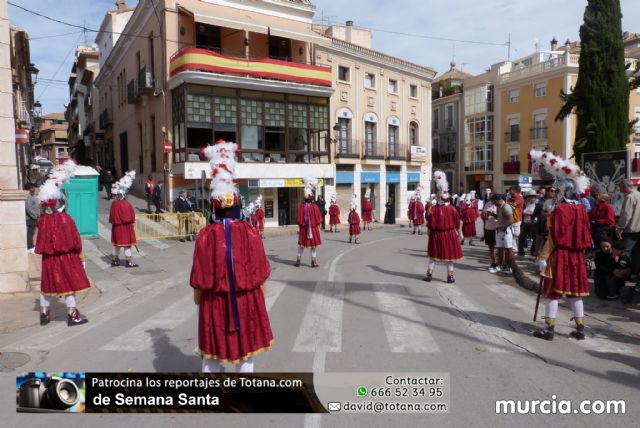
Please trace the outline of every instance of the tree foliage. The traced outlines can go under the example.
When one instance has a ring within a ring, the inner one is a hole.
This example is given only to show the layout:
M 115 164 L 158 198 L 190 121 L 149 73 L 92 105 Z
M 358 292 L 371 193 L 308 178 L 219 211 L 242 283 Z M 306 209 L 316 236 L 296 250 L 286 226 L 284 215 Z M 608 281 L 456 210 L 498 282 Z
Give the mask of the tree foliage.
M 620 150 L 625 150 L 629 137 L 629 97 L 630 83 L 626 72 L 621 21 L 620 0 L 588 0 L 584 15 L 584 22 L 580 29 L 581 52 L 579 58 L 579 72 L 577 82 L 571 93 L 560 92 L 564 104 L 554 120 L 563 120 L 574 111 L 577 119 L 574 147 L 574 154 L 578 160 L 581 153 Z

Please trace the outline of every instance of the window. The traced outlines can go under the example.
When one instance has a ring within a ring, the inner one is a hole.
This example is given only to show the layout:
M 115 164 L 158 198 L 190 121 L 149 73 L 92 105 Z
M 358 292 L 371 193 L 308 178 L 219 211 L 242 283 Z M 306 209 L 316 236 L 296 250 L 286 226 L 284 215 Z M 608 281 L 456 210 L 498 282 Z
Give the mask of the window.
M 338 153 L 342 153 L 344 154 L 348 153 L 349 147 L 349 143 L 351 132 L 351 119 L 347 118 L 339 118 L 338 121 L 339 129 L 337 137 L 338 143 Z
M 409 89 L 409 96 L 412 98 L 418 98 L 418 86 L 413 84 L 410 84 Z
M 367 156 L 371 156 L 375 155 L 376 135 L 376 123 L 367 121 L 365 124 L 365 153 Z
M 389 79 L 388 88 L 389 93 L 393 94 L 397 94 L 398 92 L 398 84 L 397 80 L 391 79 Z
M 510 90 L 509 93 L 509 101 L 510 103 L 514 103 L 519 101 L 519 96 L 520 92 L 519 89 L 514 89 L 516 90 Z
M 350 68 L 345 66 L 338 66 L 338 80 L 344 82 L 350 82 Z
M 433 130 L 438 130 L 439 128 L 439 108 L 435 108 L 433 111 L 432 126 Z
M 507 134 L 508 134 L 508 142 L 518 142 L 520 141 L 520 137 L 519 135 L 520 131 L 519 126 L 519 119 L 511 118 L 513 119 L 509 119 L 509 130 Z
M 417 146 L 419 143 L 418 130 L 418 126 L 416 122 L 411 122 L 409 126 L 409 144 L 412 146 Z
M 464 109 L 465 115 L 472 115 L 480 113 L 484 113 L 493 111 L 493 105 L 492 101 L 493 89 L 492 85 L 483 85 L 464 91 Z
M 468 119 L 466 122 L 465 131 L 465 143 L 475 143 L 489 141 L 493 141 L 493 116 L 485 116 L 472 119 Z
M 515 148 L 517 149 L 509 149 L 508 158 L 510 163 L 511 162 L 515 162 L 519 161 L 519 149 Z
M 375 89 L 375 74 L 367 72 L 365 72 L 365 88 Z
M 640 109 L 636 109 L 635 114 L 636 118 L 636 122 L 634 127 L 635 129 L 635 137 L 640 137 Z
M 454 108 L 453 104 L 449 104 L 445 106 L 445 127 L 447 128 L 451 128 L 453 127 L 454 119 Z
M 389 124 L 388 129 L 388 140 L 389 148 L 388 146 L 389 154 L 389 158 L 396 158 L 399 153 L 398 147 L 399 131 L 399 126 Z
M 532 130 L 532 134 L 531 139 L 547 139 L 546 114 L 535 114 L 534 117 L 534 127 Z
M 535 97 L 541 97 L 546 95 L 546 90 L 547 88 L 546 83 L 540 83 L 535 85 L 534 93 Z

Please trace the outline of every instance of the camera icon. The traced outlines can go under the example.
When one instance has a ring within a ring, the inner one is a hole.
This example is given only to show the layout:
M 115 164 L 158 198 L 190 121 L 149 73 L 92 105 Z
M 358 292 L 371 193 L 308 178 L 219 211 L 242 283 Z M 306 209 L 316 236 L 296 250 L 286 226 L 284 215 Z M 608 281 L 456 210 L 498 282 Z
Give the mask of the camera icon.
M 19 406 L 18 411 L 35 411 L 32 409 L 45 409 L 63 411 L 77 404 L 80 400 L 80 392 L 76 384 L 71 380 L 58 377 L 49 377 L 43 380 L 35 378 L 26 380 L 19 388 Z

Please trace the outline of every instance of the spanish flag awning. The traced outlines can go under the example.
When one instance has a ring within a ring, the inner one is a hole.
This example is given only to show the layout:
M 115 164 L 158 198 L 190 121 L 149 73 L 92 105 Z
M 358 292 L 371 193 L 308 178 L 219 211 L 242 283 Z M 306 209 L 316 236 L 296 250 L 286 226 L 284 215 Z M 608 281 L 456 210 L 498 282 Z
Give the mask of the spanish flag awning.
M 332 82 L 331 69 L 327 67 L 304 64 L 267 58 L 261 59 L 247 59 L 223 55 L 215 52 L 197 48 L 183 48 L 172 56 L 170 62 L 170 72 L 171 78 L 182 71 L 200 71 L 247 75 L 254 77 L 266 78 L 325 86 L 331 87 Z

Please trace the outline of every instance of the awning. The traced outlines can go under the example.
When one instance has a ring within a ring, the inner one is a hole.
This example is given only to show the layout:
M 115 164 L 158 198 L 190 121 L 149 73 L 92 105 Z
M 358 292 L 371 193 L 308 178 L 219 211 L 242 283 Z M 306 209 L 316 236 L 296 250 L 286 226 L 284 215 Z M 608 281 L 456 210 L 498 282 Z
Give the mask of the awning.
M 264 34 L 269 34 L 277 36 L 319 44 L 326 44 L 330 42 L 330 39 L 322 36 L 311 29 L 312 24 L 303 22 L 294 21 L 283 18 L 265 15 L 258 13 L 248 13 L 231 8 L 216 8 L 215 14 L 208 14 L 189 11 L 181 6 L 180 9 L 192 15 L 196 23 L 202 23 L 231 28 Z
M 361 175 L 361 183 L 379 183 L 380 181 L 380 173 L 378 172 L 362 172 Z
M 398 172 L 387 172 L 386 175 L 386 182 L 389 184 L 400 183 L 400 173 Z
M 353 172 L 347 171 L 337 171 L 336 174 L 336 184 L 353 184 L 354 182 L 354 176 Z
M 408 172 L 407 175 L 407 182 L 410 183 L 419 183 L 420 181 L 420 173 L 418 172 Z

